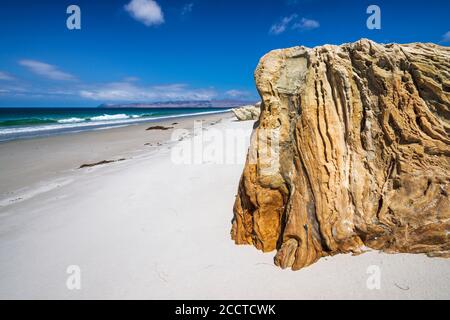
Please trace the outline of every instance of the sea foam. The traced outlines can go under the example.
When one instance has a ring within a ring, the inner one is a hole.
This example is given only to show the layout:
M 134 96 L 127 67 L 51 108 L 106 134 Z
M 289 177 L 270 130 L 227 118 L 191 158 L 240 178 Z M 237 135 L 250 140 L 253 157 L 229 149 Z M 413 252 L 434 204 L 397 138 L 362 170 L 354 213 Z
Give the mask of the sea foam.
M 125 114 L 111 115 L 106 114 L 102 116 L 93 117 L 89 119 L 83 119 L 83 121 L 78 121 L 74 120 L 82 118 L 74 118 L 62 119 L 58 121 L 58 123 L 43 125 L 26 126 L 16 127 L 0 128 L 0 141 L 4 141 L 13 140 L 22 137 L 33 137 L 37 136 L 48 135 L 52 132 L 64 131 L 65 132 L 76 132 L 84 130 L 92 130 L 105 129 L 137 123 L 174 118 L 180 118 L 199 115 L 203 115 L 221 113 L 230 111 L 230 109 L 224 110 L 217 110 L 205 112 L 201 112 L 178 114 L 155 117 L 148 114 L 137 117 L 135 116 L 129 116 Z M 59 121 L 70 120 L 73 122 L 59 122 Z
M 78 123 L 86 121 L 86 119 L 80 118 L 73 117 L 75 118 L 62 119 L 57 121 L 57 122 L 62 124 L 67 123 Z
M 125 114 L 121 114 L 111 115 L 105 114 L 103 115 L 90 118 L 91 121 L 102 121 L 117 120 L 128 119 L 131 117 Z

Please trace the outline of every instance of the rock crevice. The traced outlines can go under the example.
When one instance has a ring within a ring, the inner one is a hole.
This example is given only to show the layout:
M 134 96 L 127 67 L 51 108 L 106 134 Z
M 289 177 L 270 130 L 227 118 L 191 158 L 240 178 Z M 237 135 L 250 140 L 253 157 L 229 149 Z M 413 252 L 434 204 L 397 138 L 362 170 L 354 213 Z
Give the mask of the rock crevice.
M 450 49 L 432 44 L 381 45 L 366 39 L 336 47 L 328 45 L 311 49 L 300 47 L 272 51 L 262 58 L 255 72 L 256 85 L 262 100 L 260 117 L 253 135 L 246 166 L 242 176 L 234 209 L 232 237 L 237 244 L 250 244 L 265 252 L 276 251 L 275 263 L 281 267 L 297 270 L 313 263 L 323 256 L 352 252 L 360 254 L 365 246 L 388 252 L 426 253 L 431 256 L 449 256 L 450 206 L 449 196 L 450 184 Z

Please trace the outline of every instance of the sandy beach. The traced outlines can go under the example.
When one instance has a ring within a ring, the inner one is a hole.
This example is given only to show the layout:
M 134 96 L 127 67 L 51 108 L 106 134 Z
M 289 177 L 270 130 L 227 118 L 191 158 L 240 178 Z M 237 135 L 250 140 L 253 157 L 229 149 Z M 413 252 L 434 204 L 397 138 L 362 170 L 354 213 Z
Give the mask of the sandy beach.
M 405 254 L 389 255 L 372 251 L 358 256 L 342 255 L 321 259 L 318 263 L 297 272 L 276 268 L 273 263 L 273 253 L 264 254 L 249 246 L 236 246 L 230 238 L 233 204 L 244 163 L 245 153 L 237 155 L 243 160 L 232 163 L 216 163 L 209 161 L 199 164 L 174 164 L 172 150 L 180 144 L 195 139 L 194 120 L 202 120 L 204 132 L 213 130 L 217 133 L 238 132 L 242 141 L 248 145 L 254 121 L 237 122 L 228 114 L 207 115 L 120 128 L 0 143 L 0 299 L 294 299 L 450 299 L 450 260 Z M 81 286 L 79 290 L 70 290 L 67 286 L 69 266 L 79 267 Z M 175 129 L 187 129 L 191 134 L 181 141 L 172 141 L 171 136 Z M 368 283 L 374 266 L 379 272 L 379 287 L 373 288 Z M 104 160 L 117 162 L 80 169 L 82 164 L 93 164 Z M 173 128 L 168 130 L 145 130 L 155 124 Z

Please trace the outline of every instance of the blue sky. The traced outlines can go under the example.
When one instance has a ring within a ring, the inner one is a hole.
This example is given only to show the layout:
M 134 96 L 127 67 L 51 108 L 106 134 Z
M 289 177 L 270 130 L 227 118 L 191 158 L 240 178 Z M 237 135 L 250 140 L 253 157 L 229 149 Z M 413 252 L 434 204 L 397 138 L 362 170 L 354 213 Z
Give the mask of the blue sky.
M 75 0 L 41 1 L 1 0 L 0 8 L 0 107 L 87 107 L 108 103 L 187 99 L 258 99 L 254 88 L 253 73 L 260 57 L 272 49 L 301 45 L 312 47 L 328 43 L 333 44 L 355 41 L 364 37 L 380 42 L 432 42 L 447 46 L 450 42 L 450 2 L 442 0 L 414 1 L 382 1 L 348 0 L 344 1 L 298 0 L 154 0 Z M 81 30 L 70 30 L 66 27 L 67 7 L 73 3 L 81 8 Z M 377 4 L 381 10 L 381 30 L 369 30 L 366 26 L 367 6 Z

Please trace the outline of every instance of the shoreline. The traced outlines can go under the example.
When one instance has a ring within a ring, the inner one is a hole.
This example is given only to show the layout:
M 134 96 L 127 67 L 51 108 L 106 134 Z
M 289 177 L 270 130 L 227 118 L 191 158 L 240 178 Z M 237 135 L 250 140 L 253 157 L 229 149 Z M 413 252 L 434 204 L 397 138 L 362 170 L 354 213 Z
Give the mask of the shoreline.
M 11 148 L 0 149 L 0 164 L 7 165 L 4 151 L 20 153 L 21 157 L 11 157 L 9 167 L 17 171 L 2 170 L 1 175 L 10 174 L 14 183 L 31 179 L 44 182 L 37 174 L 42 171 L 54 177 L 53 182 L 41 185 L 41 189 L 30 184 L 31 197 L 0 208 L 0 298 L 9 299 L 257 299 L 450 299 L 449 283 L 441 280 L 450 277 L 450 260 L 440 258 L 429 258 L 424 255 L 400 254 L 391 255 L 372 251 L 356 256 L 342 254 L 324 258 L 310 267 L 294 272 L 276 267 L 273 262 L 274 253 L 263 253 L 250 246 L 236 246 L 230 237 L 233 206 L 244 163 L 218 164 L 207 161 L 201 164 L 174 164 L 170 151 L 183 142 L 192 142 L 197 137 L 192 134 L 183 141 L 156 145 L 171 136 L 170 130 L 145 131 L 146 125 L 31 140 L 10 143 Z M 231 115 L 195 118 L 206 123 L 202 132 L 223 133 L 230 131 L 237 132 L 247 148 L 254 121 L 238 122 Z M 109 159 L 119 159 L 125 154 L 128 160 L 78 170 L 80 164 Z M 66 284 L 74 267 L 80 270 L 80 289 L 70 289 Z M 373 270 L 379 270 L 380 288 L 370 287 Z M 179 127 L 192 130 L 193 122 L 191 118 L 187 123 L 179 121 Z M 150 150 L 142 144 L 151 138 L 157 144 Z M 57 170 L 48 164 L 58 163 L 69 170 Z M 220 141 L 211 141 L 212 146 L 220 146 Z M 25 169 L 20 166 L 29 163 L 30 167 L 20 175 Z M 91 151 L 100 148 L 95 154 Z
M 51 137 L 54 136 L 68 134 L 72 134 L 102 130 L 106 130 L 129 126 L 150 123 L 155 123 L 163 121 L 168 121 L 172 120 L 190 118 L 200 116 L 231 113 L 231 109 L 221 109 L 221 110 L 180 114 L 160 116 L 144 118 L 129 118 L 118 120 L 98 122 L 95 121 L 91 122 L 86 121 L 69 123 L 71 122 L 55 124 L 17 127 L 0 127 L 3 130 L 10 130 L 10 133 L 4 133 L 0 131 L 0 144 L 6 142 L 28 139 Z
M 147 154 L 155 154 L 170 141 L 173 130 L 146 130 L 149 126 L 158 125 L 192 132 L 195 120 L 202 120 L 207 126 L 216 121 L 233 117 L 231 112 L 223 113 L 205 114 L 174 118 L 136 124 L 102 130 L 93 130 L 78 132 L 0 142 L 0 164 L 2 168 L 0 172 L 0 209 L 8 205 L 28 198 L 25 194 L 34 193 L 36 189 L 48 190 L 47 184 L 56 180 L 59 183 L 64 183 L 77 172 L 80 166 L 105 161 L 111 161 L 126 158 L 127 160 Z

